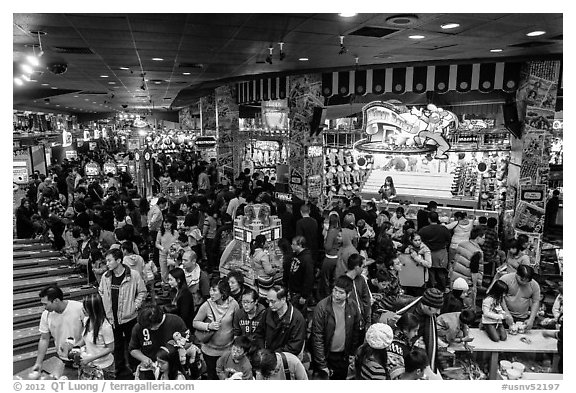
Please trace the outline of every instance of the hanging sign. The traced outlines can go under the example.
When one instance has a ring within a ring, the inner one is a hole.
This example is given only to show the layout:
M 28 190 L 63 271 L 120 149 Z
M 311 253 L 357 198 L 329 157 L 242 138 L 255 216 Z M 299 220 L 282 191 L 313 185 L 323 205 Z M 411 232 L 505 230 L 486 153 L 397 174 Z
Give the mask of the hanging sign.
M 67 147 L 72 145 L 72 133 L 68 132 L 65 128 L 62 132 L 62 147 Z
M 89 149 L 90 151 L 94 151 L 96 149 L 97 145 L 97 143 L 95 142 L 89 142 Z
M 520 185 L 520 200 L 535 204 L 536 206 L 544 207 L 544 205 L 546 194 L 546 186 L 543 184 L 539 184 L 535 185 Z
M 127 148 L 129 151 L 136 150 L 140 149 L 140 139 L 138 138 L 129 138 L 127 142 Z
M 199 136 L 194 140 L 194 145 L 195 143 L 196 147 L 204 149 L 208 148 L 212 148 L 215 147 L 217 142 L 215 137 L 213 136 Z
M 89 141 L 91 138 L 90 131 L 88 130 L 84 130 L 83 137 L 84 141 Z
M 69 150 L 65 151 L 65 158 L 69 160 L 76 159 L 77 157 L 77 151 L 75 150 Z
M 290 171 L 290 184 L 301 185 L 303 184 L 303 178 L 297 170 L 292 168 Z

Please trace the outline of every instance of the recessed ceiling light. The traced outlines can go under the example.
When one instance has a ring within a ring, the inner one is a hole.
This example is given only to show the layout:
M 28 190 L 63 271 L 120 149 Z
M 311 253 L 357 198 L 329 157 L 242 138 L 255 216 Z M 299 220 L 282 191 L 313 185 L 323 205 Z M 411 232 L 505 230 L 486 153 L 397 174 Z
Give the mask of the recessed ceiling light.
M 162 82 L 158 81 L 153 82 L 156 84 L 160 84 Z
M 302 57 L 297 60 L 302 61 L 308 61 L 309 59 L 310 58 Z
M 423 35 L 412 35 L 408 37 L 411 39 L 422 39 L 426 37 Z
M 55 90 L 59 88 L 55 87 L 51 87 L 51 89 L 54 89 Z
M 31 79 L 29 79 L 28 82 L 37 82 L 37 80 Z
M 96 104 L 96 102 L 91 102 L 94 104 Z
M 531 32 L 526 34 L 527 36 L 532 37 L 544 35 L 547 32 L 543 31 L 533 31 Z
M 116 83 L 117 82 L 111 81 L 109 82 L 108 83 L 108 84 L 112 84 L 112 85 Z
M 498 48 L 496 49 L 491 49 L 490 52 L 494 53 L 498 53 L 503 51 L 503 50 Z
M 339 13 L 339 16 L 344 17 L 352 17 L 357 15 L 357 13 L 352 13 L 346 12 L 348 13 Z
M 83 99 L 86 101 L 89 101 L 89 99 L 87 98 Z
M 456 23 L 449 23 L 441 25 L 442 30 L 443 29 L 452 29 L 456 28 L 460 26 L 460 24 Z
M 151 59 L 154 61 L 161 61 L 165 60 L 163 58 L 155 57 Z
M 75 98 L 76 98 L 80 97 L 77 95 L 72 96 Z
M 45 86 L 49 86 L 49 84 L 47 83 L 43 83 L 40 85 Z
M 129 70 L 129 68 L 127 67 L 119 67 L 119 69 L 124 70 Z
M 56 104 L 56 107 L 60 107 L 60 105 L 58 104 Z
M 189 75 L 192 73 L 188 72 L 184 72 L 181 74 L 185 75 Z
M 100 75 L 101 78 L 107 78 L 110 76 L 106 75 Z

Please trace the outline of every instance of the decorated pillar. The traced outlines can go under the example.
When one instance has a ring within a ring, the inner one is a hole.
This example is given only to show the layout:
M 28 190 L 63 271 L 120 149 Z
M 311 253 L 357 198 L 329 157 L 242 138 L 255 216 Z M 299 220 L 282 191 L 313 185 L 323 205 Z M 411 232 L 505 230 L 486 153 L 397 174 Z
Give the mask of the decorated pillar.
M 216 101 L 215 94 L 216 93 L 212 92 L 208 95 L 200 98 L 200 113 L 201 129 L 202 135 L 216 136 L 217 123 L 216 116 Z
M 218 155 L 217 159 L 219 168 L 221 168 L 223 172 L 231 181 L 239 175 L 241 156 L 239 148 L 235 148 L 235 142 L 237 145 L 239 134 L 239 108 L 236 99 L 236 85 L 232 84 L 228 84 L 219 87 L 215 89 L 215 101 L 217 125 Z
M 529 240 L 529 247 L 528 251 L 533 265 L 537 268 L 540 261 L 541 240 L 544 224 L 545 206 L 547 191 L 553 124 L 554 120 L 561 61 L 536 61 L 525 63 L 521 83 L 516 95 L 516 100 L 519 119 L 521 123 L 521 138 L 511 137 L 511 143 L 512 153 L 511 157 L 512 171 L 509 171 L 507 195 L 507 202 L 505 214 L 505 233 L 507 238 L 523 235 L 527 236 Z
M 314 117 L 315 108 L 320 108 L 324 106 L 324 98 L 321 91 L 322 83 L 321 74 L 291 75 L 289 82 L 288 104 L 290 112 L 290 135 L 288 160 L 290 189 L 292 193 L 303 200 L 311 198 L 321 198 L 323 194 L 323 162 L 324 164 L 321 133 L 311 136 L 311 128 L 311 123 Z

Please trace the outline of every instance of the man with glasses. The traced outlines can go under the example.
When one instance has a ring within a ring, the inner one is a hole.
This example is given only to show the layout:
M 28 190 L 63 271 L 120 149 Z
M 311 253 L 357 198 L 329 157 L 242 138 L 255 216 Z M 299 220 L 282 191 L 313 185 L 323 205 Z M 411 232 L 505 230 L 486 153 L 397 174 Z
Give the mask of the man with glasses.
M 306 337 L 306 323 L 301 313 L 288 302 L 288 294 L 286 289 L 280 286 L 275 286 L 269 290 L 268 297 L 269 308 L 264 312 L 263 319 L 256 330 L 255 339 L 257 346 L 279 352 L 289 352 L 299 357 L 303 350 Z
M 336 279 L 331 295 L 321 300 L 315 308 L 312 325 L 312 357 L 318 371 L 324 373 L 333 380 L 346 380 L 349 363 L 355 354 L 360 342 L 360 316 L 357 306 L 349 297 L 352 290 L 352 280 L 346 276 L 342 276 Z
M 254 339 L 255 333 L 263 318 L 266 308 L 258 302 L 258 294 L 252 288 L 246 288 L 241 298 L 241 307 L 238 311 L 234 313 L 233 324 L 233 333 L 235 338 L 239 336 L 246 336 L 252 340 Z
M 507 307 L 515 321 L 522 321 L 526 323 L 526 330 L 532 329 L 538 312 L 540 307 L 540 298 L 541 290 L 539 284 L 533 279 L 534 271 L 532 267 L 525 265 L 520 265 L 515 273 L 507 273 L 499 279 L 508 285 L 508 291 L 504 298 Z

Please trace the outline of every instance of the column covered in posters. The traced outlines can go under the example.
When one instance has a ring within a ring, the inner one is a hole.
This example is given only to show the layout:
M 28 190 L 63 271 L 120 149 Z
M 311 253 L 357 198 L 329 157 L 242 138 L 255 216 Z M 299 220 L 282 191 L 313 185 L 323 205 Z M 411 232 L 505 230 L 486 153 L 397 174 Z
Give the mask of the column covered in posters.
M 235 98 L 236 96 L 236 84 L 227 84 L 219 87 L 215 89 L 216 108 L 218 128 L 218 166 L 231 181 L 239 175 L 240 161 L 240 149 L 234 147 L 238 140 L 239 132 L 239 108 Z
M 323 193 L 323 166 L 324 160 L 321 148 L 316 150 L 316 146 L 322 146 L 321 134 L 311 136 L 311 124 L 314 114 L 314 108 L 324 107 L 324 98 L 321 93 L 321 74 L 307 74 L 303 75 L 290 76 L 289 85 L 288 103 L 290 111 L 290 125 L 289 158 L 288 156 L 290 187 L 293 194 L 302 199 L 313 198 L 320 198 Z

